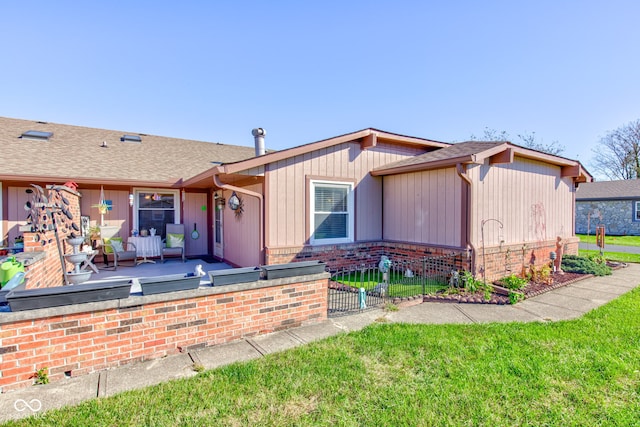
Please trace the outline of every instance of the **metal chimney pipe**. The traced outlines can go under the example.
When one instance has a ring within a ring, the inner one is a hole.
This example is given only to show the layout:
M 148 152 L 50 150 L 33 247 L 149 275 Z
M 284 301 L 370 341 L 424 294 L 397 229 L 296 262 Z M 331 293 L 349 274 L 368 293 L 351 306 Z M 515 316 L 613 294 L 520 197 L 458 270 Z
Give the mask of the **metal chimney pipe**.
M 254 136 L 255 144 L 255 152 L 256 156 L 260 156 L 264 155 L 266 151 L 265 148 L 264 138 L 266 134 L 266 130 L 262 128 L 254 128 L 252 131 L 252 135 Z

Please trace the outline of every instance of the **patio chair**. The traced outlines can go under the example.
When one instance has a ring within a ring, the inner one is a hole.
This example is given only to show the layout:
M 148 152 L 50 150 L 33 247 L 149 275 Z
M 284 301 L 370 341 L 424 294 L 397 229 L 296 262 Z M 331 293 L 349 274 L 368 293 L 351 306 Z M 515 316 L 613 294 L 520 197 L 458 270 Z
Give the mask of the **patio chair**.
M 124 261 L 133 261 L 133 265 L 134 267 L 138 264 L 137 259 L 137 251 L 134 243 L 128 242 L 127 245 L 127 249 L 124 248 L 124 244 L 121 237 L 114 237 L 109 239 L 104 248 L 106 253 L 107 250 L 113 254 L 114 260 L 114 270 L 117 270 L 119 262 Z
M 161 261 L 165 263 L 165 256 L 172 257 L 181 257 L 182 262 L 186 262 L 185 253 L 184 224 L 166 224 L 165 244 L 163 247 L 161 255 Z
M 135 244 L 130 243 L 126 246 L 121 237 L 118 237 L 118 230 L 116 229 L 112 230 L 108 228 L 101 228 L 101 243 L 104 263 L 108 268 L 108 257 L 111 256 L 114 260 L 114 269 L 117 270 L 118 265 L 118 261 L 133 260 L 134 262 L 134 267 L 137 263 L 137 256 Z M 133 250 L 126 250 L 130 247 L 133 247 Z

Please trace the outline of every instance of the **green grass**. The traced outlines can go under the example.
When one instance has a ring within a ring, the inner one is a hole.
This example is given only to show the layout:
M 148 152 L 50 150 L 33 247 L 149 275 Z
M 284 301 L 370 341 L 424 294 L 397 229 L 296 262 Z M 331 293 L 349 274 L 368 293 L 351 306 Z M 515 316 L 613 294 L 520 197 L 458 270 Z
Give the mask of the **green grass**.
M 617 252 L 610 252 L 604 251 L 604 258 L 609 261 L 623 262 L 640 263 L 640 254 L 625 253 Z M 598 250 L 591 250 L 579 249 L 579 256 L 596 255 L 601 252 Z
M 609 236 L 605 234 L 605 250 L 607 245 L 635 246 L 640 246 L 640 236 Z M 596 235 L 583 235 L 579 234 L 575 236 L 580 237 L 580 242 L 587 243 L 596 244 Z
M 476 324 L 466 325 L 420 325 L 377 323 L 357 332 L 337 336 L 250 362 L 237 364 L 201 373 L 192 378 L 178 380 L 106 398 L 90 400 L 77 406 L 53 411 L 28 419 L 7 423 L 13 426 L 190 426 L 201 425 L 234 426 L 516 426 L 637 426 L 640 419 L 640 287 L 631 292 L 577 320 L 547 323 Z
M 448 288 L 448 283 L 444 283 L 435 279 L 427 278 L 423 289 L 422 278 L 418 276 L 410 277 L 406 277 L 400 272 L 390 271 L 388 279 L 389 286 L 387 296 L 392 297 L 405 297 L 433 293 Z M 362 274 L 359 272 L 352 272 L 346 275 L 337 275 L 331 279 L 336 282 L 356 288 L 364 288 L 368 291 L 372 290 L 379 284 L 383 282 L 383 277 L 382 273 L 376 271 L 375 273 L 369 272 Z

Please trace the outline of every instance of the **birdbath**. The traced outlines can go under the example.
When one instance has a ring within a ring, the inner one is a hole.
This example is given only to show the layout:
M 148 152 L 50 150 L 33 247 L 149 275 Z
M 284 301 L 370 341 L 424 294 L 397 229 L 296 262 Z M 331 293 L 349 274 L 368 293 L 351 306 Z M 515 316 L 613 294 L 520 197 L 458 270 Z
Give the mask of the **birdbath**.
M 65 254 L 64 256 L 67 261 L 74 265 L 72 272 L 65 272 L 65 276 L 69 284 L 78 284 L 89 280 L 92 273 L 91 271 L 86 271 L 80 270 L 81 264 L 87 260 L 87 254 L 78 250 L 79 246 L 83 243 L 84 239 L 83 237 L 70 237 L 65 240 L 73 247 L 73 252 L 69 254 Z

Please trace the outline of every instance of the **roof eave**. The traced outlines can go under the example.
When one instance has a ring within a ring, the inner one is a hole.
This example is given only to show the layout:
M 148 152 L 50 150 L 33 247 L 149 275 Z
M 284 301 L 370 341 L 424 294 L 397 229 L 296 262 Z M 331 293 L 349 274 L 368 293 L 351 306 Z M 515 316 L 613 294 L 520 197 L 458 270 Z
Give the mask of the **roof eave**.
M 374 134 L 376 139 L 380 141 L 428 148 L 433 147 L 441 148 L 449 146 L 451 144 L 436 141 L 394 134 L 369 128 L 363 130 L 312 143 L 302 145 L 234 163 L 230 163 L 222 165 L 223 173 L 232 174 L 264 165 L 333 146 L 362 139 Z
M 93 185 L 97 184 L 126 186 L 165 187 L 173 187 L 177 188 L 182 186 L 182 179 L 161 181 L 121 179 L 84 177 L 66 177 L 56 176 L 34 175 L 4 175 L 0 174 L 0 181 L 21 181 L 44 182 L 53 182 L 72 181 L 78 184 Z
M 389 168 L 382 168 L 374 170 L 369 173 L 373 176 L 379 176 L 392 175 L 411 172 L 433 170 L 448 167 L 452 167 L 458 164 L 469 164 L 478 163 L 474 155 L 466 155 L 455 158 L 451 158 L 430 162 L 405 165 Z

